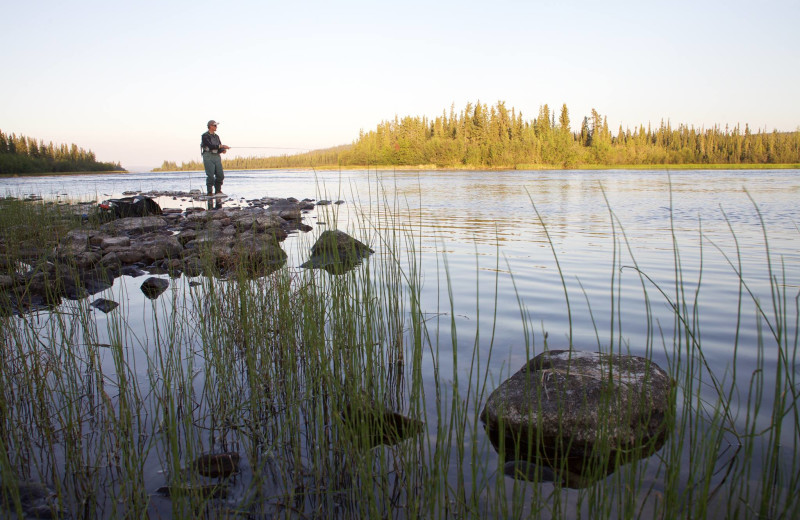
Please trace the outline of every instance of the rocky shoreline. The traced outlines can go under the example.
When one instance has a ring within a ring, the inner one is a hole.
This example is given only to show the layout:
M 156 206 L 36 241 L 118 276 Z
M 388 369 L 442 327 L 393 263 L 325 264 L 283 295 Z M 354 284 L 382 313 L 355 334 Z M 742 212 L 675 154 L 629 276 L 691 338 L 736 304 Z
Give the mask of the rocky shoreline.
M 113 219 L 98 226 L 87 224 L 68 232 L 52 251 L 24 251 L 20 259 L 34 267 L 22 273 L 0 275 L 0 312 L 22 312 L 56 304 L 63 298 L 79 299 L 109 288 L 116 277 L 124 275 L 165 274 L 176 277 L 184 273 L 188 276 L 229 276 L 238 272 L 250 277 L 266 276 L 286 263 L 287 255 L 279 245 L 290 233 L 312 231 L 312 227 L 303 222 L 303 215 L 318 206 L 332 203 L 307 199 L 265 197 L 247 201 L 248 207 L 226 207 L 219 201 L 208 210 L 196 207 L 159 209 L 157 215 Z M 373 251 L 369 247 L 339 231 L 324 231 L 312 249 L 311 259 L 302 266 L 337 271 L 352 267 Z M 152 192 L 144 196 L 206 198 L 193 192 Z M 143 289 L 147 297 L 157 297 L 161 292 Z M 3 251 L 7 264 L 9 252 Z

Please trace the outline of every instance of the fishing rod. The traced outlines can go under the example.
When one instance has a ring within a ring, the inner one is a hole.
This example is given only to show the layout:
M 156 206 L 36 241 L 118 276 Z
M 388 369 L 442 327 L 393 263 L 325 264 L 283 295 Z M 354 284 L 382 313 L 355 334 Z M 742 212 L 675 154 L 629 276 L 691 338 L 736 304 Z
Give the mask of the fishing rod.
M 229 149 L 267 149 L 290 150 L 294 150 L 309 151 L 312 150 L 307 148 L 287 147 L 262 146 L 230 146 Z

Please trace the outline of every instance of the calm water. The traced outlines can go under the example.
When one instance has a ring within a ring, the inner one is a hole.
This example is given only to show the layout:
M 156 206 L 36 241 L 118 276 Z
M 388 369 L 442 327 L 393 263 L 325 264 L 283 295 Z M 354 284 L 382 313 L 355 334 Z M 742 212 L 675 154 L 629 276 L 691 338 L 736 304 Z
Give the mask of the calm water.
M 393 202 L 399 225 L 410 227 L 416 240 L 424 283 L 422 306 L 437 325 L 441 345 L 458 344 L 458 375 L 466 379 L 478 331 L 478 353 L 493 388 L 544 347 L 545 334 L 549 349 L 573 346 L 593 350 L 612 347 L 644 356 L 648 346 L 648 323 L 662 329 L 651 355 L 666 368 L 672 343 L 673 315 L 659 286 L 671 300 L 675 298 L 675 240 L 677 244 L 686 296 L 699 317 L 699 332 L 709 364 L 721 378 L 731 366 L 737 323 L 739 279 L 729 263 L 740 264 L 750 291 L 771 310 L 766 238 L 773 268 L 788 293 L 789 338 L 795 338 L 796 297 L 800 285 L 799 170 L 774 171 L 635 171 L 355 172 L 259 171 L 228 172 L 223 190 L 236 200 L 267 196 L 343 200 L 347 203 L 336 208 L 339 229 L 350 231 L 362 221 L 356 209 L 369 213 L 383 198 Z M 0 193 L 100 201 L 130 191 L 204 189 L 204 175 L 196 172 L 0 179 Z M 755 370 L 758 339 L 755 305 L 749 300 L 742 305 L 743 326 L 738 330 L 739 370 L 746 377 Z M 116 282 L 128 296 L 126 317 L 146 330 L 146 302 L 131 279 L 125 276 Z M 331 216 L 319 209 L 304 216 L 314 234 L 330 227 Z M 284 243 L 292 270 L 305 260 L 297 244 L 306 238 L 294 235 Z M 644 285 L 650 300 L 649 322 L 641 278 L 631 266 L 635 265 L 652 280 Z M 452 356 L 440 356 L 440 373 L 453 374 Z M 767 366 L 775 361 L 775 352 L 765 352 Z M 450 338 L 450 320 L 455 323 L 457 338 Z M 382 245 L 376 240 L 371 245 L 381 257 Z M 161 198 L 162 208 L 173 202 Z M 526 344 L 526 330 L 533 334 Z
M 702 285 L 699 299 L 704 347 L 724 364 L 735 332 L 730 330 L 732 296 L 738 292 L 737 279 L 723 253 L 735 261 L 736 247 L 730 230 L 736 234 L 745 277 L 750 281 L 750 289 L 761 298 L 769 299 L 763 221 L 776 269 L 784 268 L 790 286 L 800 281 L 799 212 L 800 170 L 773 171 L 610 171 L 392 172 L 356 172 L 257 171 L 229 172 L 224 189 L 233 199 L 269 196 L 345 200 L 338 213 L 338 227 L 346 230 L 358 224 L 355 207 L 367 212 L 382 198 L 397 202 L 398 224 L 410 225 L 421 249 L 426 295 L 430 297 L 431 312 L 450 310 L 436 308 L 436 295 L 445 290 L 443 258 L 447 261 L 456 313 L 467 334 L 476 327 L 477 314 L 490 319 L 497 283 L 499 335 L 495 344 L 517 358 L 515 346 L 522 342 L 518 296 L 524 301 L 532 321 L 549 334 L 551 347 L 567 345 L 569 332 L 564 292 L 554 259 L 555 251 L 567 284 L 573 318 L 573 344 L 593 348 L 597 343 L 596 333 L 588 317 L 588 297 L 602 343 L 609 344 L 612 275 L 617 277 L 624 318 L 621 335 L 636 353 L 643 347 L 641 287 L 637 273 L 612 265 L 615 242 L 621 266 L 633 265 L 629 248 L 640 269 L 673 296 L 675 274 L 671 225 L 675 231 L 685 283 L 690 288 L 697 282 L 702 259 Z M 129 190 L 185 190 L 204 187 L 204 176 L 196 172 L 0 179 L 0 191 L 17 195 L 37 194 L 47 198 L 102 200 Z M 304 261 L 290 238 L 284 245 L 295 267 Z M 319 230 L 328 228 L 315 222 L 331 218 L 311 212 L 304 220 Z M 652 293 L 656 312 L 663 302 Z M 549 231 L 554 250 L 550 246 L 541 221 Z M 165 197 L 160 204 L 166 208 L 173 202 Z M 377 240 L 371 246 L 381 253 Z M 511 362 L 512 369 L 525 360 Z

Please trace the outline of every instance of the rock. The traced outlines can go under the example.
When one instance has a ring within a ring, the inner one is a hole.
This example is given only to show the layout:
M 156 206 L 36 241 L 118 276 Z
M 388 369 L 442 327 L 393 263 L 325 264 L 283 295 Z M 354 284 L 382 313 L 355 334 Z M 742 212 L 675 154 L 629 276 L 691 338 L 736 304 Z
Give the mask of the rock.
M 13 287 L 15 282 L 13 277 L 9 275 L 0 275 L 0 290 L 5 291 Z
M 94 248 L 101 247 L 102 249 L 102 244 L 105 239 L 111 238 L 111 236 L 105 233 L 99 232 L 93 232 L 89 237 L 89 246 Z
M 312 256 L 323 256 L 334 255 L 340 258 L 345 258 L 352 257 L 363 258 L 375 252 L 371 248 L 347 234 L 339 230 L 325 230 L 312 247 L 311 252 Z
M 273 199 L 268 202 L 269 206 L 268 211 L 273 214 L 278 216 L 286 220 L 302 220 L 302 211 L 313 209 L 315 206 L 313 202 L 302 202 L 292 198 L 286 199 Z
M 135 243 L 136 248 L 140 251 L 145 261 L 150 262 L 154 262 L 165 258 L 170 259 L 180 258 L 183 253 L 184 247 L 175 236 L 166 236 L 156 235 Z
M 342 413 L 343 424 L 348 438 L 361 448 L 368 449 L 381 445 L 391 446 L 399 443 L 422 432 L 424 427 L 422 421 L 410 418 L 378 406 L 366 404 L 350 404 Z
M 194 256 L 189 258 L 185 259 L 183 269 L 184 272 L 187 276 L 192 277 L 200 276 L 203 271 L 203 265 L 201 261 L 198 257 Z
M 93 267 L 100 262 L 101 258 L 102 258 L 101 254 L 93 251 L 86 251 L 75 254 L 73 258 L 75 265 L 78 269 L 83 270 L 89 269 Z
M 181 259 L 175 258 L 168 258 L 163 260 L 161 266 L 165 269 L 170 273 L 175 273 L 179 274 L 183 271 L 184 263 Z
M 0 279 L 0 290 L 9 294 L 4 312 L 38 308 L 59 303 L 62 297 L 81 298 L 109 287 L 114 277 L 123 274 L 138 276 L 144 273 L 138 268 L 148 264 L 148 270 L 164 272 L 179 277 L 182 271 L 192 277 L 206 272 L 210 276 L 226 275 L 245 266 L 247 276 L 264 276 L 286 264 L 287 256 L 279 244 L 289 233 L 313 229 L 302 222 L 302 213 L 316 207 L 313 199 L 265 198 L 250 202 L 270 208 L 219 207 L 211 212 L 198 207 L 183 210 L 176 208 L 162 210 L 153 206 L 162 216 L 132 216 L 107 222 L 98 229 L 80 228 L 66 233 L 55 249 L 44 249 L 34 241 L 21 241 L 14 246 L 14 258 L 0 255 L 4 267 L 14 266 L 22 260 L 36 267 L 16 279 L 6 276 Z M 324 257 L 323 268 L 339 273 L 356 265 L 369 249 L 356 241 L 355 254 L 341 253 L 335 246 L 331 255 Z M 198 196 L 201 192 L 194 190 L 188 193 L 152 192 L 142 198 L 109 200 L 118 206 L 140 202 L 149 196 Z M 160 292 L 153 288 L 146 290 L 156 298 Z M 25 287 L 25 294 L 17 294 L 17 288 Z M 0 253 L 8 247 L 0 243 Z M 193 260 L 184 259 L 190 253 Z
M 131 247 L 112 252 L 116 254 L 116 257 L 121 264 L 127 265 L 139 263 L 144 261 L 145 259 L 144 251 L 137 247 Z
M 10 497 L 15 491 L 11 488 L 16 486 L 16 493 L 19 499 L 19 503 L 26 517 L 35 518 L 58 518 L 62 517 L 63 513 L 59 507 L 57 494 L 50 488 L 44 484 L 37 482 L 28 482 L 25 481 L 10 485 L 3 482 L 3 488 L 0 492 L 0 501 L 6 510 L 10 511 L 14 511 L 15 507 L 14 500 Z
M 296 208 L 291 208 L 277 209 L 273 210 L 270 208 L 271 211 L 274 211 L 276 215 L 285 220 L 291 221 L 302 220 L 302 215 L 301 210 Z
M 232 257 L 228 264 L 228 270 L 235 270 L 243 267 L 249 271 L 244 273 L 253 276 L 265 276 L 279 269 L 287 261 L 287 255 L 282 249 L 276 239 L 268 235 L 251 236 L 238 239 L 232 250 Z
M 163 293 L 169 286 L 169 281 L 164 279 L 154 277 L 150 277 L 143 282 L 141 286 L 142 292 L 150 299 L 155 299 Z
M 108 313 L 115 309 L 119 304 L 111 300 L 99 298 L 92 302 L 91 306 L 105 313 Z
M 273 229 L 280 229 L 287 223 L 284 219 L 277 215 L 268 213 L 259 210 L 255 212 L 251 211 L 243 211 L 233 219 L 234 223 L 238 229 L 243 231 L 251 229 L 256 232 L 264 232 Z
M 216 453 L 201 455 L 192 462 L 191 468 L 201 475 L 210 478 L 225 478 L 237 472 L 240 459 L 240 455 L 236 452 L 226 452 L 222 453 Z
M 58 304 L 64 294 L 64 284 L 60 282 L 56 273 L 49 266 L 45 270 L 29 273 L 25 277 L 24 285 L 25 289 L 25 297 L 34 303 Z
M 574 478 L 570 483 L 567 473 L 585 475 L 588 467 L 599 465 L 612 472 L 615 458 L 647 456 L 660 447 L 666 438 L 666 419 L 674 407 L 672 378 L 657 365 L 642 357 L 604 354 L 593 352 L 555 350 L 538 355 L 502 384 L 490 395 L 481 414 L 481 418 L 495 447 L 504 446 L 506 460 L 515 460 L 520 454 L 537 464 L 544 462 L 553 468 L 565 468 L 565 484 L 574 487 L 585 485 L 585 481 Z
M 91 295 L 109 289 L 113 284 L 113 280 L 118 274 L 115 268 L 107 268 L 99 265 L 92 269 L 86 269 L 79 272 L 78 279 L 78 284 L 82 290 Z
M 219 484 L 182 484 L 159 487 L 155 492 L 165 497 L 198 496 L 206 499 L 217 498 L 225 498 L 228 494 L 228 487 L 221 483 Z
M 115 251 L 107 253 L 101 258 L 100 263 L 103 266 L 109 267 L 114 266 L 119 266 L 123 264 L 119 256 Z
M 129 234 L 139 234 L 159 230 L 167 227 L 167 222 L 163 217 L 157 216 L 148 216 L 144 217 L 129 217 L 116 220 L 103 224 L 100 228 L 101 231 L 114 235 Z
M 298 221 L 299 222 L 296 222 L 294 226 L 291 226 L 291 229 L 293 229 L 304 232 L 308 232 L 314 229 L 310 226 Z
M 193 223 L 201 225 L 206 224 L 215 220 L 220 220 L 226 218 L 228 218 L 224 212 L 218 211 L 202 211 L 200 212 L 193 212 L 187 215 L 186 219 L 185 219 L 187 223 Z
M 193 229 L 183 229 L 176 237 L 181 245 L 184 246 L 189 242 L 197 238 L 197 232 Z
M 340 230 L 329 230 L 322 233 L 311 249 L 311 258 L 300 267 L 307 268 L 321 268 L 333 274 L 341 274 L 354 268 L 360 264 L 361 260 L 374 252 L 371 248 Z
M 111 248 L 126 248 L 130 246 L 131 242 L 130 238 L 126 236 L 111 236 L 103 238 L 99 245 L 103 250 L 107 250 Z
M 82 229 L 70 230 L 59 242 L 58 249 L 58 256 L 68 256 L 83 252 L 88 250 L 90 239 L 93 233 Z

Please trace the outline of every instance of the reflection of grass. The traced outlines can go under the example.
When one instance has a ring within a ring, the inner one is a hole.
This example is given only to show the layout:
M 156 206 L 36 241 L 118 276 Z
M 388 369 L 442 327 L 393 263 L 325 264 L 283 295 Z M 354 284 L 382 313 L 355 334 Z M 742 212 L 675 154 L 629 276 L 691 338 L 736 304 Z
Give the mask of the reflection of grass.
M 704 353 L 698 301 L 703 279 L 686 280 L 675 237 L 675 282 L 670 287 L 656 286 L 635 263 L 633 249 L 612 210 L 609 219 L 615 231 L 609 295 L 613 299 L 610 332 L 601 335 L 602 320 L 580 320 L 595 324 L 600 349 L 616 353 L 628 351 L 620 329 L 621 276 L 637 276 L 647 310 L 648 354 L 662 348 L 677 386 L 678 411 L 664 447 L 656 455 L 636 463 L 595 468 L 598 483 L 576 491 L 540 482 L 548 477 L 541 468 L 526 475 L 533 483 L 503 477 L 504 457 L 494 455 L 477 416 L 498 375 L 490 367 L 494 330 L 477 330 L 473 349 L 458 345 L 448 270 L 440 282 L 447 304 L 423 303 L 423 282 L 436 283 L 434 275 L 420 272 L 421 248 L 412 223 L 397 221 L 398 201 L 385 201 L 361 208 L 360 230 L 350 231 L 378 251 L 360 266 L 335 277 L 321 270 L 284 268 L 254 280 L 245 265 L 226 279 L 198 278 L 202 285 L 193 288 L 182 278 L 157 300 L 145 303 L 145 327 L 134 326 L 138 316 L 125 312 L 125 294 L 108 295 L 124 303 L 101 322 L 85 300 L 65 303 L 52 312 L 0 318 L 0 475 L 3 501 L 21 517 L 25 506 L 15 481 L 47 482 L 59 499 L 52 504 L 72 517 L 142 517 L 155 510 L 175 518 L 303 516 L 342 518 L 403 517 L 589 517 L 791 517 L 798 507 L 799 446 L 783 441 L 800 437 L 797 385 L 796 295 L 785 292 L 792 285 L 769 252 L 772 301 L 758 301 L 755 325 L 764 329 L 758 346 L 732 344 L 734 364 L 726 367 L 711 366 Z M 0 211 L 1 228 L 47 245 L 53 241 L 47 206 L 13 204 Z M 209 477 L 191 469 L 202 454 L 239 452 L 238 474 Z M 422 435 L 413 435 L 390 446 L 364 447 L 363 439 L 396 439 L 398 435 L 394 412 L 424 423 Z M 745 300 L 755 300 L 747 277 L 740 275 L 738 308 L 730 327 L 748 328 Z M 535 325 L 520 294 L 521 325 L 530 358 L 536 349 L 530 332 Z M 748 374 L 735 362 L 739 350 L 755 349 L 757 369 Z M 666 300 L 672 311 L 672 323 L 659 322 L 652 310 Z M 150 495 L 163 485 L 177 491 L 168 499 Z M 353 421 L 354 410 L 386 410 Z M 14 241 L 5 241 L 5 257 L 15 257 Z M 743 273 L 736 253 L 729 259 L 734 272 Z M 33 210 L 39 229 L 25 229 Z M 453 364 L 452 373 L 439 371 L 442 362 Z M 446 313 L 430 320 L 430 311 Z

